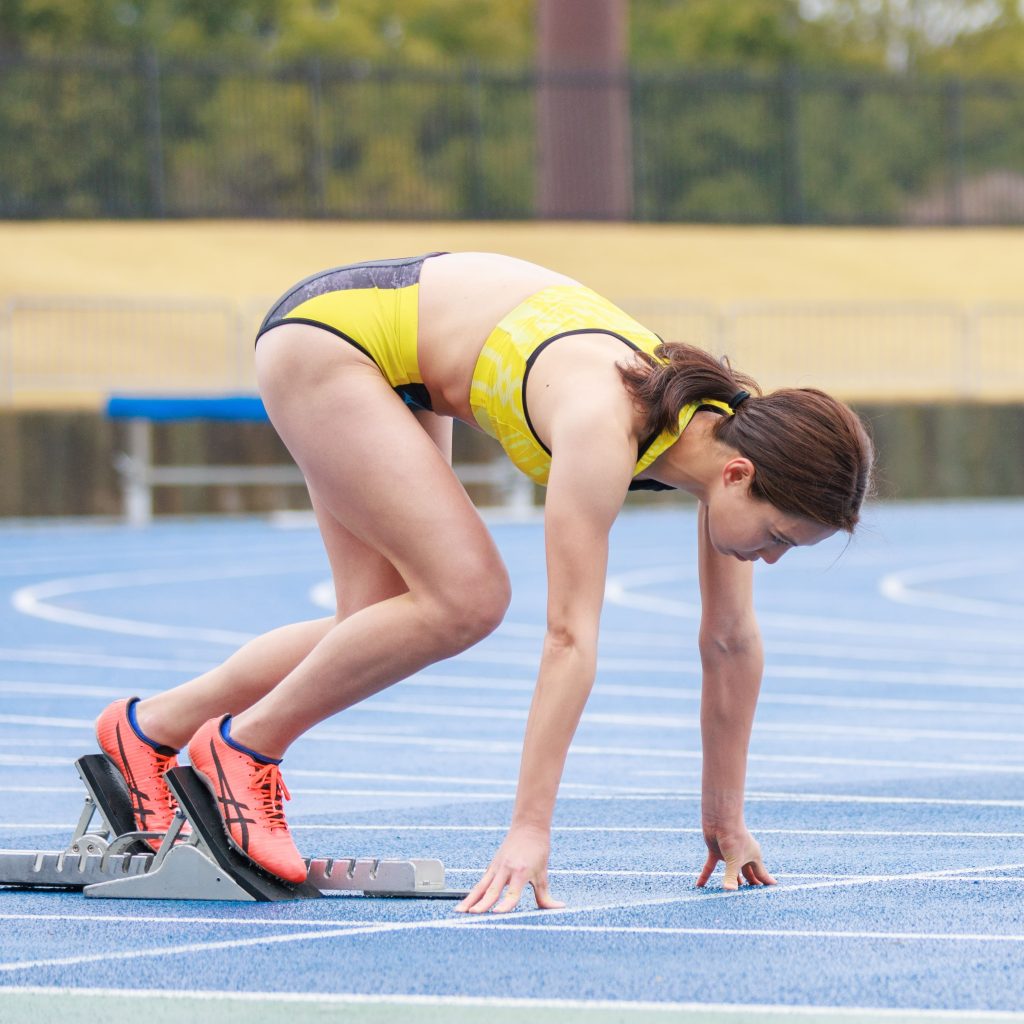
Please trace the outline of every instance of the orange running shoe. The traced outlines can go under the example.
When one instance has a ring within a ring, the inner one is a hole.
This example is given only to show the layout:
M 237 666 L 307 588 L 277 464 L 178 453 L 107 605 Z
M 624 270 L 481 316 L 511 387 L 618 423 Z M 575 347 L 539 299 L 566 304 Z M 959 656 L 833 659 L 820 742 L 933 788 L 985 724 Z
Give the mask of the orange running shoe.
M 230 837 L 238 848 L 265 870 L 289 882 L 300 883 L 307 879 L 307 866 L 294 843 L 283 813 L 282 798 L 291 799 L 278 768 L 280 762 L 265 758 L 230 740 L 229 715 L 207 721 L 197 732 L 188 745 L 188 752 L 192 765 L 210 785 Z
M 113 762 L 126 781 L 131 797 L 136 827 L 139 831 L 165 834 L 177 809 L 177 804 L 169 789 L 164 776 L 169 769 L 177 766 L 177 751 L 172 748 L 155 744 L 141 733 L 134 721 L 134 706 L 138 698 L 116 700 L 102 712 L 96 722 L 96 734 L 99 747 Z M 151 840 L 147 844 L 155 850 L 160 846 L 159 840 Z

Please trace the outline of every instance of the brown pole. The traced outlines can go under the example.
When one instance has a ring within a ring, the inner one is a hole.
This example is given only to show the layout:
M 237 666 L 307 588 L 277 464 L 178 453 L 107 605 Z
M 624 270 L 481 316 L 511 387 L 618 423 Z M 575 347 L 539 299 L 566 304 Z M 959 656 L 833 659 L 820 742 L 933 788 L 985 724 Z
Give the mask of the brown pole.
M 632 213 L 632 142 L 631 138 L 627 41 L 628 0 L 537 0 L 537 60 L 538 188 L 537 211 L 541 217 L 573 219 L 628 219 Z

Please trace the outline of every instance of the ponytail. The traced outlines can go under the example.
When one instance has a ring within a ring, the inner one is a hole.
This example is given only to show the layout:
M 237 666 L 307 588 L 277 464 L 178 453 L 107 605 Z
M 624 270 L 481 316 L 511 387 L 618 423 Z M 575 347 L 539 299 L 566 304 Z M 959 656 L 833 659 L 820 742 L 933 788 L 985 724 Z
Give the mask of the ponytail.
M 720 362 L 699 348 L 681 343 L 665 343 L 656 350 L 654 359 L 641 352 L 641 361 L 618 368 L 625 387 L 646 415 L 642 437 L 677 429 L 683 407 L 711 399 L 727 404 L 733 415 L 723 416 L 714 428 L 714 438 L 750 460 L 755 470 L 750 495 L 780 510 L 851 534 L 857 525 L 863 502 L 870 493 L 874 454 L 872 441 L 859 417 L 845 404 L 814 388 L 781 389 L 765 396 L 753 378 L 733 370 L 725 358 Z
M 680 413 L 685 406 L 705 400 L 712 399 L 729 404 L 740 391 L 759 396 L 761 391 L 756 381 L 748 375 L 733 371 L 725 357 L 720 361 L 700 348 L 682 343 L 664 343 L 656 349 L 654 358 L 643 352 L 636 353 L 642 361 L 617 367 L 625 385 L 637 404 L 648 413 L 640 434 L 646 438 L 677 427 Z

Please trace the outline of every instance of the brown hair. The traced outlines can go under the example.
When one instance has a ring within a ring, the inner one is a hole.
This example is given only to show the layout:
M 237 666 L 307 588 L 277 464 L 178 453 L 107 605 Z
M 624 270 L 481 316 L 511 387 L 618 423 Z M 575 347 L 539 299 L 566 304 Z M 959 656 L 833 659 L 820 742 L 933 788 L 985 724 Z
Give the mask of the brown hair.
M 861 420 L 847 405 L 814 388 L 781 389 L 764 396 L 753 378 L 732 369 L 727 359 L 719 360 L 697 347 L 680 343 L 663 343 L 655 352 L 658 362 L 641 352 L 638 360 L 619 367 L 621 378 L 640 409 L 648 412 L 641 435 L 649 437 L 676 426 L 683 406 L 708 398 L 728 402 L 743 389 L 752 396 L 737 404 L 734 416 L 724 416 L 714 429 L 714 437 L 749 459 L 756 469 L 750 494 L 784 512 L 852 533 L 859 519 L 861 506 L 870 489 L 874 454 L 872 442 Z

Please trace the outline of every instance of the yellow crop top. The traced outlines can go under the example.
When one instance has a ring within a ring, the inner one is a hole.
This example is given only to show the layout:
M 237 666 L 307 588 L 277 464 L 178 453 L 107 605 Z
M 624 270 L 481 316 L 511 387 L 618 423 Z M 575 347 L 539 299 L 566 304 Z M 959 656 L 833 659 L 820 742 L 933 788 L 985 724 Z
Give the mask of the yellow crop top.
M 546 345 L 571 334 L 598 333 L 615 336 L 628 346 L 653 356 L 661 340 L 609 301 L 586 287 L 571 284 L 549 287 L 533 295 L 507 314 L 487 338 L 474 370 L 470 398 L 474 418 L 483 431 L 498 440 L 516 467 L 539 485 L 547 484 L 551 463 L 551 453 L 534 432 L 525 403 L 526 382 L 534 360 Z M 641 444 L 633 476 L 642 472 L 678 438 L 700 406 L 710 406 L 730 416 L 733 410 L 724 402 L 708 399 L 686 405 L 680 413 L 678 425 Z M 651 481 L 633 481 L 632 490 L 653 484 L 656 490 L 664 486 Z

